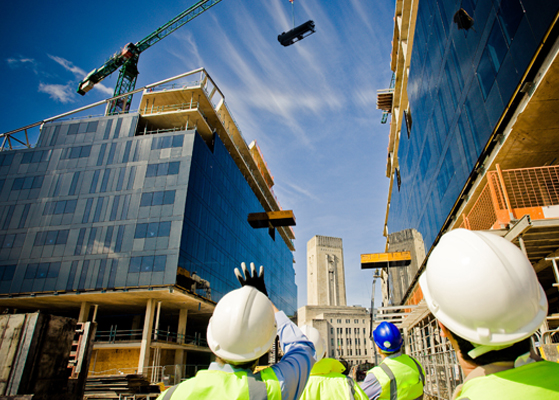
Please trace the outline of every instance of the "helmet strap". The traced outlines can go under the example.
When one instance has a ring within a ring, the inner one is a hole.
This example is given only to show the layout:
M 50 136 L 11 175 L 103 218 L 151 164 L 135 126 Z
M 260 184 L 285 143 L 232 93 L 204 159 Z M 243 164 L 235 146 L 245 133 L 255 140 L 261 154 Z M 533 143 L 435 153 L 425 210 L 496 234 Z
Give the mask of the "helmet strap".
M 481 345 L 469 342 L 475 347 L 467 353 L 472 359 L 476 359 L 478 357 L 491 351 L 496 351 L 510 347 L 514 345 L 515 343 L 508 344 L 504 345 Z

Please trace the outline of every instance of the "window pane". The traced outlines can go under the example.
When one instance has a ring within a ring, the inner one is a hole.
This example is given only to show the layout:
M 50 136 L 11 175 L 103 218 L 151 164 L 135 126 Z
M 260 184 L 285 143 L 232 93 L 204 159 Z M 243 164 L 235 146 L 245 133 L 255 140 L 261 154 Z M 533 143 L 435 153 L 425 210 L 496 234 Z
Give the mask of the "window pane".
M 21 190 L 23 186 L 25 179 L 26 178 L 15 178 L 12 186 L 12 190 Z
M 27 267 L 27 269 L 24 278 L 27 279 L 34 279 L 35 277 L 38 266 L 37 262 L 33 264 L 29 264 Z
M 151 177 L 156 176 L 157 170 L 157 164 L 149 164 L 146 171 L 146 177 Z
M 172 143 L 172 147 L 174 148 L 178 147 L 182 147 L 183 145 L 184 136 L 180 135 L 175 135 L 177 136 L 173 136 Z
M 165 137 L 162 137 L 160 140 L 160 144 L 159 148 L 161 149 L 170 148 L 171 146 L 172 140 L 173 139 L 169 136 Z
M 4 268 L 4 273 L 2 279 L 3 280 L 5 281 L 12 280 L 15 271 L 16 265 L 9 265 Z
M 156 206 L 157 205 L 162 205 L 163 203 L 163 191 L 157 191 L 159 192 L 154 192 L 153 195 L 152 205 Z
M 161 237 L 166 237 L 170 236 L 171 222 L 172 221 L 167 221 L 169 222 L 161 222 L 159 225 L 159 229 L 158 236 Z
M 157 237 L 158 227 L 159 227 L 159 223 L 155 222 L 154 223 L 150 223 L 148 224 L 146 237 L 148 238 Z
M 74 213 L 77 205 L 77 200 L 68 200 L 67 202 L 66 200 L 66 205 L 63 213 L 70 214 Z
M 161 176 L 168 175 L 169 165 L 169 163 L 160 163 L 162 164 L 158 164 L 157 171 L 157 176 Z
M 33 181 L 33 177 L 26 177 L 24 180 L 24 181 L 22 189 L 30 189 L 32 185 Z
M 146 193 L 142 194 L 140 203 L 140 207 L 147 206 L 151 206 L 152 202 L 153 194 L 151 191 L 150 193 Z
M 170 162 L 169 164 L 168 175 L 175 175 L 179 173 L 180 162 L 178 161 L 174 162 Z
M 48 271 L 47 278 L 56 278 L 58 277 L 61 264 L 60 262 L 53 262 L 52 264 L 51 262 Z
M 37 270 L 36 277 L 34 278 L 38 279 L 42 278 L 46 278 L 49 266 L 49 263 L 40 263 Z
M 56 242 L 56 244 L 65 244 L 67 243 L 67 239 L 69 234 L 69 230 L 61 230 L 60 232 L 59 230 L 58 236 Z
M 81 150 L 81 147 L 75 147 L 71 149 L 69 157 L 71 159 L 79 158 Z
M 147 227 L 148 224 L 144 223 L 140 224 L 137 224 L 134 238 L 144 238 L 146 237 Z
M 45 244 L 45 240 L 46 234 L 45 232 L 38 232 L 35 237 L 34 245 L 37 246 L 42 246 Z
M 153 269 L 154 272 L 163 271 L 165 270 L 166 262 L 166 257 L 165 255 L 161 255 L 159 256 L 155 256 L 154 260 Z
M 66 203 L 65 201 L 57 201 L 54 210 L 54 214 L 63 214 L 65 209 Z
M 132 257 L 130 260 L 129 273 L 136 273 L 140 272 L 140 268 L 141 262 L 142 257 Z
M 79 123 L 75 123 L 77 124 L 73 124 L 69 125 L 68 131 L 68 135 L 73 135 L 78 133 L 79 125 Z
M 58 231 L 48 231 L 46 234 L 45 241 L 45 245 L 54 245 L 56 241 L 58 233 Z
M 32 181 L 31 188 L 33 189 L 37 188 L 41 188 L 43 183 L 44 177 L 42 176 L 37 176 L 33 178 L 33 183 Z
M 170 204 L 174 204 L 175 198 L 175 191 L 173 190 L 171 191 L 165 191 L 164 194 L 163 204 L 166 205 Z
M 93 146 L 84 146 L 81 148 L 80 157 L 89 157 L 91 151 L 91 147 Z
M 154 258 L 154 256 L 144 256 L 143 258 L 142 256 L 141 272 L 149 272 L 153 270 Z

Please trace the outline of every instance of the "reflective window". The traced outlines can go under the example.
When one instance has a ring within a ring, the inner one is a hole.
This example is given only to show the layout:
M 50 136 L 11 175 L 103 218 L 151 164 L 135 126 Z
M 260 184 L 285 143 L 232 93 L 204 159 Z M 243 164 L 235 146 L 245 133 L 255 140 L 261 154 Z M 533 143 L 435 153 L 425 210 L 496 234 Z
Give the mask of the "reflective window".
M 65 200 L 61 201 L 47 202 L 43 211 L 43 215 L 69 214 L 74 213 L 77 205 L 77 199 L 71 200 Z
M 140 203 L 140 207 L 149 206 L 174 204 L 175 198 L 175 190 L 171 190 L 167 191 L 162 191 L 143 193 L 141 199 Z
M 171 221 L 166 222 L 141 223 L 136 225 L 136 229 L 134 238 L 138 239 L 139 238 L 165 237 L 167 237 L 170 235 Z
M 51 231 L 46 231 L 38 232 L 35 237 L 34 245 L 37 246 L 53 245 L 66 244 L 69 234 L 69 230 L 55 230 Z
M 132 257 L 131 256 L 128 273 L 149 272 L 159 272 L 165 270 L 166 260 L 166 255 L 159 255 L 157 256 L 144 256 Z
M 44 176 L 33 176 L 35 177 L 15 178 L 12 185 L 12 190 L 16 190 L 33 189 L 41 188 L 44 180 Z
M 14 271 L 15 273 L 16 265 L 11 264 L 13 265 L 8 265 L 0 266 L 0 281 L 9 281 L 13 279 Z
M 36 279 L 53 278 L 57 278 L 58 276 L 61 264 L 60 262 L 45 262 L 43 263 L 36 263 L 28 264 L 25 272 L 24 279 Z
M 146 171 L 146 177 L 162 176 L 169 175 L 175 175 L 179 173 L 180 162 L 176 161 L 177 162 L 170 162 L 154 164 L 149 164 Z

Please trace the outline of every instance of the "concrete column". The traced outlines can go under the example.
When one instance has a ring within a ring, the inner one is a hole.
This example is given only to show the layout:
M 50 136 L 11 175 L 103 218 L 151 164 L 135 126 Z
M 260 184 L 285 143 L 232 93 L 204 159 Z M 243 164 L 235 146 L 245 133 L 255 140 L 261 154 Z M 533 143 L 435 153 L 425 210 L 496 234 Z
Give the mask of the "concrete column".
M 185 340 L 184 336 L 186 331 L 188 310 L 186 309 L 181 309 L 179 314 L 179 318 L 177 330 L 177 343 L 181 344 L 185 344 Z
M 181 309 L 179 315 L 177 330 L 177 344 L 185 344 L 185 338 L 184 336 L 186 331 L 187 323 L 188 309 Z M 175 384 L 179 383 L 184 378 L 182 375 L 183 367 L 182 367 L 185 362 L 185 350 L 181 349 L 175 351 L 175 366 L 176 364 L 175 373 Z
M 80 311 L 78 319 L 78 322 L 87 322 L 89 315 L 91 304 L 90 304 L 87 302 L 82 302 L 81 304 Z
M 149 299 L 147 302 L 142 336 L 138 368 L 138 374 L 143 374 L 145 369 L 149 366 L 150 349 L 151 343 L 151 339 L 153 332 L 154 312 L 155 306 L 155 302 L 153 299 Z

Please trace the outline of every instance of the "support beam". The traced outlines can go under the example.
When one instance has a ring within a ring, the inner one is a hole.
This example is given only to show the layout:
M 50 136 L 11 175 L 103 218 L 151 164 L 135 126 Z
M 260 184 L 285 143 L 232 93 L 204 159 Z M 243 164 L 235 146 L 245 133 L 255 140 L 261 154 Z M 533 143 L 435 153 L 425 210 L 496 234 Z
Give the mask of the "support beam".
M 91 304 L 87 302 L 82 302 L 81 304 L 79 316 L 78 318 L 78 322 L 87 322 L 89 317 L 90 307 L 91 309 Z
M 151 343 L 151 338 L 153 331 L 154 314 L 155 302 L 152 298 L 147 301 L 145 316 L 144 317 L 144 324 L 141 343 L 140 348 L 140 352 L 138 368 L 138 374 L 143 374 L 145 369 L 149 366 L 150 351 Z
M 187 324 L 188 309 L 180 309 L 179 316 L 179 318 L 177 330 L 177 343 L 182 344 L 186 343 L 185 342 L 185 335 Z

